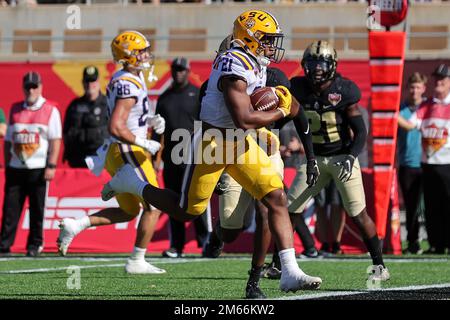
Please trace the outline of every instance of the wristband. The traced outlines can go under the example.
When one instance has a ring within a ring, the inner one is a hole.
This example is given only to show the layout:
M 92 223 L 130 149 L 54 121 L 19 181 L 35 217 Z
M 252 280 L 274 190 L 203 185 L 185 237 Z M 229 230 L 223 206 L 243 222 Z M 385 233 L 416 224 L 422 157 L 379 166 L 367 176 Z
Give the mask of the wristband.
M 56 169 L 56 164 L 48 163 L 46 166 L 46 168 L 52 169 Z

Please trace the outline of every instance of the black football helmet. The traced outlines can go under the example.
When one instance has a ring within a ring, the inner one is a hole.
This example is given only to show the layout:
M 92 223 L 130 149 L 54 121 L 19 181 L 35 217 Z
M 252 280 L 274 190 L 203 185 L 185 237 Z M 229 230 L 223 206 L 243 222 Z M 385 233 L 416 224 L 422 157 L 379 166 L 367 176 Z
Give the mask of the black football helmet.
M 302 67 L 307 78 L 313 85 L 319 85 L 333 78 L 336 74 L 337 64 L 338 60 L 336 50 L 326 41 L 319 40 L 312 43 L 305 49 L 301 62 Z

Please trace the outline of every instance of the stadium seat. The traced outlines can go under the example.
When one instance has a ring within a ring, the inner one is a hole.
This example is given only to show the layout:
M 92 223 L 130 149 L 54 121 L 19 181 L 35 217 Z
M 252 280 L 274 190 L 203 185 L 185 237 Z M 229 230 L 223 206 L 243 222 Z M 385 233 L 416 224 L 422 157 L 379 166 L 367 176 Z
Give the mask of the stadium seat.
M 295 36 L 299 36 L 309 34 L 330 34 L 330 27 L 293 27 L 292 30 L 292 35 L 291 50 L 303 50 L 313 41 L 320 37 L 319 36 L 315 37 L 299 38 L 295 38 Z M 320 39 L 330 41 L 330 36 L 325 37 L 321 36 Z
M 448 44 L 448 38 L 444 35 L 436 37 L 424 34 L 423 36 L 414 36 L 410 38 L 409 50 L 433 50 L 446 49 Z M 412 25 L 409 32 L 414 33 L 442 32 L 444 33 L 448 32 L 448 25 Z
M 102 33 L 102 29 L 85 29 L 81 30 L 64 30 L 64 45 L 63 52 L 68 53 L 80 53 L 101 52 L 102 48 L 102 43 L 101 39 Z M 92 37 L 92 39 L 86 40 L 70 39 L 69 36 Z
M 356 33 L 360 33 L 365 36 L 361 38 L 352 38 L 348 39 L 348 45 L 347 49 L 353 50 L 364 51 L 368 50 L 367 27 L 335 27 L 334 30 L 335 34 L 339 36 L 340 35 Z M 334 44 L 335 49 L 339 51 L 344 50 L 345 46 L 345 38 L 336 38 Z
M 40 40 L 33 40 L 29 41 L 25 40 L 14 39 L 13 44 L 13 53 L 27 53 L 30 49 L 32 53 L 33 52 L 44 53 L 49 53 L 51 50 L 51 39 L 50 39 L 52 32 L 50 29 L 35 30 L 23 29 L 15 29 L 14 32 L 14 38 L 19 37 L 26 37 L 30 39 L 34 36 L 45 36 L 49 38 L 45 40 L 44 39 Z M 29 44 L 31 41 L 31 48 L 29 48 Z
M 169 32 L 170 36 L 194 36 L 193 38 L 180 39 L 170 38 L 168 48 L 170 52 L 199 52 L 206 51 L 206 44 L 207 44 L 206 40 L 207 30 L 203 28 L 195 29 L 175 28 L 171 28 Z M 195 38 L 195 36 L 204 36 L 206 38 L 200 39 L 202 38 Z

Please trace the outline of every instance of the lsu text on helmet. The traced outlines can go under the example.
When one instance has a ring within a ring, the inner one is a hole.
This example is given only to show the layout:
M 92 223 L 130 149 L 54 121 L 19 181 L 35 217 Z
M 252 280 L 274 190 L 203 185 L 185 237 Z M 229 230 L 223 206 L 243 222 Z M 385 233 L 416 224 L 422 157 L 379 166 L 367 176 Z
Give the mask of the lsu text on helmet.
M 309 81 L 313 83 L 314 85 L 321 84 L 331 79 L 335 76 L 338 60 L 336 50 L 326 41 L 319 40 L 313 42 L 305 49 L 301 63 L 304 72 Z
M 280 62 L 284 55 L 284 50 L 282 46 L 284 36 L 276 19 L 269 12 L 258 10 L 250 10 L 241 14 L 234 22 L 233 37 L 233 43 L 235 43 L 242 47 L 248 53 L 254 56 L 261 65 L 267 66 L 271 61 L 276 63 Z
M 114 38 L 111 44 L 112 55 L 115 62 L 138 69 L 146 69 L 151 68 L 153 58 L 150 52 L 150 44 L 144 35 L 139 32 L 130 30 L 122 32 Z

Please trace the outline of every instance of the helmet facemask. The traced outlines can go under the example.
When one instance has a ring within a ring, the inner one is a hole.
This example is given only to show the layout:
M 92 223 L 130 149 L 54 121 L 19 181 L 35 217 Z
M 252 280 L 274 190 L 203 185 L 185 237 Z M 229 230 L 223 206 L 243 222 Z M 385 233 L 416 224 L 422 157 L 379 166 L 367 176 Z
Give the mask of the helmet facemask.
M 256 52 L 258 56 L 263 56 L 269 59 L 270 62 L 279 63 L 284 56 L 285 50 L 283 47 L 283 43 L 284 35 L 280 33 L 276 33 L 274 34 L 267 34 L 263 35 L 259 41 L 259 46 Z
M 302 66 L 304 70 L 305 75 L 308 79 L 313 85 L 319 85 L 333 78 L 335 74 L 336 68 L 336 64 L 332 59 L 328 59 L 323 57 L 318 57 L 310 56 L 302 60 Z
M 150 49 L 151 49 L 150 45 L 145 48 L 140 50 L 134 50 L 134 51 L 130 53 L 130 56 L 134 58 L 135 60 L 136 61 L 134 65 L 129 64 L 130 67 L 144 72 L 148 72 L 147 80 L 150 82 L 157 81 L 158 79 L 156 75 L 154 75 L 154 57 Z

